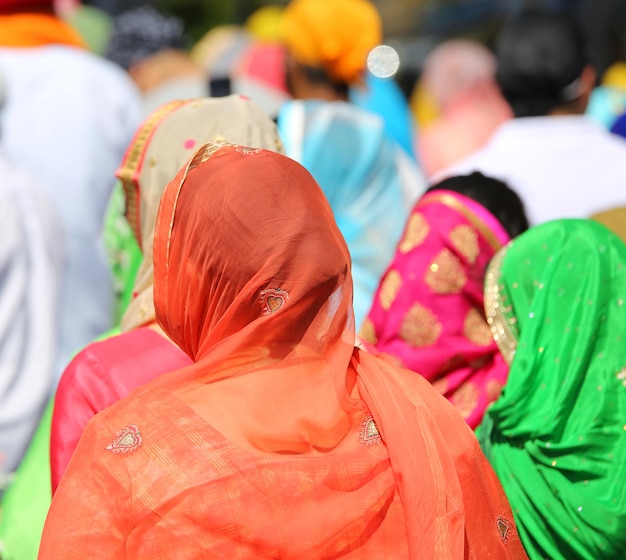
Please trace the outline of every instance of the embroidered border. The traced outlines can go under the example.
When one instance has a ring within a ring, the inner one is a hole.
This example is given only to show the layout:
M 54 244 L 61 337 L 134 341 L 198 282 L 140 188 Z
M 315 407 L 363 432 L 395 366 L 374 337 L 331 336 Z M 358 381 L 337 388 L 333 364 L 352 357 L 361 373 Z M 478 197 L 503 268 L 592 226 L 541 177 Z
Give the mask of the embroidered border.
M 515 355 L 518 341 L 518 335 L 516 325 L 517 320 L 512 313 L 512 306 L 507 304 L 508 297 L 504 292 L 500 282 L 502 261 L 512 243 L 510 243 L 495 254 L 488 266 L 486 276 L 484 305 L 488 323 L 495 341 L 506 362 L 510 365 Z

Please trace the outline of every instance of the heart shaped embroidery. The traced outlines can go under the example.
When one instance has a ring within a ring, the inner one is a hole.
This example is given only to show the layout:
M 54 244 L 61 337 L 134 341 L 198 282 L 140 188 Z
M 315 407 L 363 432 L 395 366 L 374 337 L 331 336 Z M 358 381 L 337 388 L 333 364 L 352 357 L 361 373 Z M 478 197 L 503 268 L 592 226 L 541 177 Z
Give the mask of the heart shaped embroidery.
M 377 427 L 373 418 L 369 413 L 364 419 L 361 425 L 360 434 L 360 440 L 362 444 L 366 445 L 377 444 L 382 442 L 381 437 Z
M 133 451 L 139 448 L 142 444 L 142 437 L 139 428 L 135 425 L 129 425 L 117 433 L 113 442 L 106 446 L 106 449 L 114 453 L 125 453 Z
M 510 535 L 511 523 L 507 519 L 502 516 L 498 516 L 496 522 L 498 531 L 503 542 L 506 543 Z
M 266 289 L 262 291 L 260 295 L 263 314 L 268 315 L 275 313 L 282 308 L 289 298 L 289 294 L 285 291 L 277 288 L 275 289 Z

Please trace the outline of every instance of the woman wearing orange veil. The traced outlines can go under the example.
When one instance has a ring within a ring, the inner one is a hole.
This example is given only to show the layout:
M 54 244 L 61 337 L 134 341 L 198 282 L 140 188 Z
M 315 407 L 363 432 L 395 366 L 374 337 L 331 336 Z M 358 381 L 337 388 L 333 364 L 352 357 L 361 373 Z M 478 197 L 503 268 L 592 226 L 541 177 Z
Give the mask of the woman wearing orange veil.
M 307 559 L 332 558 L 456 559 L 525 558 L 504 493 L 472 433 L 456 410 L 421 378 L 356 349 L 349 252 L 322 192 L 305 168 L 281 154 L 216 141 L 204 146 L 166 187 L 158 212 L 154 244 L 154 297 L 157 320 L 163 329 L 196 363 L 151 382 L 96 416 L 88 425 L 53 500 L 44 532 L 39 559 L 127 558 L 138 559 L 256 558 Z

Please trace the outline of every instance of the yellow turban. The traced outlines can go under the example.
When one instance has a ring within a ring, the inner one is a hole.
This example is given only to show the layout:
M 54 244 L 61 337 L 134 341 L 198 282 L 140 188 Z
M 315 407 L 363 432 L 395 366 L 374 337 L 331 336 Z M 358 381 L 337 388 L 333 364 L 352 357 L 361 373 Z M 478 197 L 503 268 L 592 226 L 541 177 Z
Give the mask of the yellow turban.
M 304 65 L 315 67 L 323 67 L 333 79 L 350 84 L 358 81 L 365 67 L 369 51 L 382 41 L 382 24 L 380 16 L 373 4 L 366 0 L 292 0 L 284 10 L 282 21 L 282 33 L 285 46 L 297 61 Z

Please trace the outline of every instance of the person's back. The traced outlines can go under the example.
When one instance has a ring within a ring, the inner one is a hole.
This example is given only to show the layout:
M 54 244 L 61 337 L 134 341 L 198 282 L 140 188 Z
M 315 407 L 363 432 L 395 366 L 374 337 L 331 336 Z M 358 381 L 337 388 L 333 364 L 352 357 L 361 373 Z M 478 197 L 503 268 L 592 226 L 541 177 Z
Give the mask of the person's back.
M 531 224 L 561 217 L 583 217 L 626 203 L 622 174 L 623 162 L 626 157 L 626 142 L 613 136 L 583 115 L 595 76 L 587 61 L 582 34 L 573 22 L 562 16 L 528 13 L 512 23 L 503 31 L 498 48 L 498 82 L 516 117 L 498 128 L 486 147 L 472 156 L 442 173 L 436 178 L 479 171 L 504 181 L 517 191 L 524 201 Z
M 466 176 L 453 177 L 432 186 L 414 207 L 392 261 L 382 277 L 366 320 L 359 334 L 366 348 L 374 353 L 383 352 L 404 367 L 422 376 L 455 405 L 470 427 L 477 428 L 487 406 L 497 398 L 506 380 L 509 368 L 500 357 L 484 316 L 482 291 L 487 263 L 501 247 L 529 227 L 523 207 L 517 195 L 505 184 L 477 173 Z
M 56 318 L 58 299 L 60 254 L 58 247 L 60 232 L 55 213 L 48 201 L 43 197 L 30 177 L 10 165 L 0 152 L 0 229 L 2 237 L 0 258 L 0 496 L 3 489 L 2 478 L 11 474 L 19 464 L 54 384 L 54 367 L 56 336 L 54 322 Z
M 91 419 L 57 490 L 45 526 L 39 558 L 210 558 L 412 558 L 487 559 L 524 558 L 507 501 L 475 438 L 456 411 L 424 381 L 355 348 L 349 252 L 322 191 L 301 164 L 273 152 L 215 140 L 201 147 L 166 188 L 160 202 L 154 236 L 154 299 L 157 321 L 167 335 L 194 360 L 194 364 L 154 380 Z
M 490 263 L 485 289 L 485 309 L 496 342 L 511 371 L 501 397 L 487 410 L 479 432 L 480 443 L 501 481 L 515 513 L 519 534 L 530 559 L 622 559 L 626 550 L 626 494 L 620 481 L 626 477 L 626 432 L 623 419 L 626 412 L 626 350 L 623 339 L 626 316 L 624 301 L 626 246 L 615 234 L 591 220 L 568 219 L 552 221 L 532 228 L 501 250 Z
M 139 98 L 136 90 L 121 70 L 74 44 L 64 43 L 66 32 L 50 14 L 49 19 L 59 32 L 60 39 L 53 35 L 38 43 L 29 36 L 29 28 L 20 31 L 19 40 L 9 41 L 0 36 L 0 69 L 6 77 L 8 102 L 2 117 L 3 145 L 10 160 L 30 173 L 40 184 L 55 205 L 62 222 L 64 256 L 62 298 L 59 322 L 60 345 L 56 371 L 58 375 L 73 352 L 109 328 L 113 317 L 113 292 L 100 237 L 105 210 L 113 183 L 113 174 L 140 118 Z M 12 18 L 18 17 L 28 21 L 32 14 L 6 15 L 2 14 L 0 22 L 3 26 L 12 25 Z
M 54 493 L 87 423 L 93 416 L 141 385 L 162 374 L 189 364 L 191 360 L 155 326 L 153 299 L 153 238 L 157 212 L 161 195 L 167 183 L 187 160 L 194 146 L 215 136 L 231 138 L 253 146 L 282 150 L 282 146 L 274 123 L 251 101 L 233 95 L 222 98 L 203 98 L 172 101 L 153 111 L 138 129 L 117 173 L 122 182 L 126 196 L 126 216 L 143 253 L 133 290 L 134 296 L 121 320 L 121 333 L 104 341 L 90 344 L 72 360 L 63 373 L 56 393 L 52 424 L 50 454 L 52 489 Z

